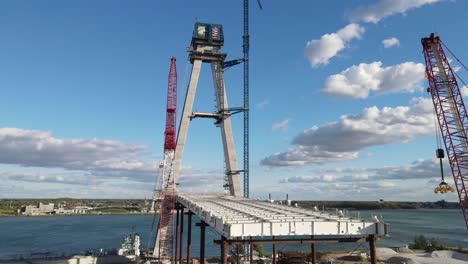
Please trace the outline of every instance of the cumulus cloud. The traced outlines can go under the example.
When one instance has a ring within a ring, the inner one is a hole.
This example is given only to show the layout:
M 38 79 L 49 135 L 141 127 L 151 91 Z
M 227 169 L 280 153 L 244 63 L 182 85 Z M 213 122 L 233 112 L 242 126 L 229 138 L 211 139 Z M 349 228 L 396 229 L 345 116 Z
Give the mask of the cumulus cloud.
M 434 194 L 433 189 L 441 182 L 440 173 L 439 160 L 435 158 L 430 158 L 426 159 L 418 159 L 408 164 L 394 166 L 372 167 L 356 167 L 316 170 L 312 174 L 306 175 L 294 176 L 282 178 L 279 182 L 282 190 L 291 192 L 294 188 L 294 196 L 299 196 L 309 200 L 311 197 L 309 188 L 314 190 L 312 195 L 323 197 L 322 199 L 331 199 L 335 200 L 344 199 L 348 200 L 371 199 L 377 199 L 382 198 L 392 200 L 437 200 L 441 198 Z M 445 175 L 451 175 L 450 168 L 446 159 L 444 159 L 444 171 Z M 453 182 L 452 177 L 446 177 L 446 181 L 453 186 Z
M 27 167 L 63 168 L 73 170 L 132 170 L 144 168 L 148 169 L 148 164 L 142 161 L 139 157 L 147 147 L 133 144 L 125 144 L 117 141 L 93 139 L 61 139 L 53 137 L 49 132 L 33 130 L 27 130 L 15 128 L 0 128 L 0 163 L 7 164 L 14 164 Z M 149 168 L 154 168 L 154 166 L 149 166 Z
M 29 173 L 7 172 L 0 172 L 0 179 L 3 181 L 20 181 L 24 182 L 47 183 L 58 183 L 63 184 L 84 185 L 99 184 L 103 182 L 103 180 L 86 174 L 78 173 Z
M 365 30 L 362 26 L 353 23 L 348 25 L 341 29 L 336 32 L 323 35 L 320 39 L 316 39 L 308 41 L 306 45 L 305 52 L 306 57 L 309 61 L 312 66 L 315 67 L 322 65 L 327 65 L 330 59 L 336 56 L 341 50 L 345 49 L 349 42 L 354 39 L 361 37 Z
M 351 22 L 360 22 L 377 23 L 381 20 L 389 16 L 397 14 L 404 13 L 412 9 L 418 8 L 425 5 L 432 4 L 443 0 L 380 0 L 379 2 L 371 4 L 367 6 L 362 6 L 348 12 L 347 16 Z
M 440 195 L 434 194 L 433 190 L 441 181 L 440 173 L 439 160 L 435 158 L 428 158 L 426 159 L 419 159 L 407 164 L 389 166 L 373 167 L 346 167 L 331 169 L 317 167 L 303 175 L 290 176 L 279 179 L 279 183 L 275 186 L 262 186 L 262 188 L 254 188 L 256 195 L 262 194 L 262 198 L 268 197 L 268 193 L 272 193 L 275 199 L 284 199 L 284 194 L 289 192 L 289 198 L 295 200 L 316 200 L 316 197 L 321 197 L 321 200 L 371 200 L 378 201 L 379 199 L 401 201 L 407 201 L 440 200 Z M 450 170 L 447 159 L 444 159 L 444 173 L 448 184 L 454 186 Z M 456 200 L 456 195 L 446 198 L 452 200 Z
M 400 42 L 397 38 L 393 37 L 387 39 L 385 39 L 382 41 L 382 45 L 383 44 L 385 48 L 389 48 L 395 46 L 400 46 Z
M 371 92 L 378 94 L 393 92 L 413 92 L 422 89 L 421 83 L 424 79 L 425 66 L 422 63 L 408 62 L 386 67 L 382 67 L 382 62 L 376 61 L 368 64 L 362 63 L 358 65 L 354 65 L 339 73 L 329 76 L 326 80 L 322 91 L 328 94 L 337 96 L 357 98 L 363 99 L 368 97 Z
M 311 164 L 322 164 L 334 162 L 339 162 L 354 159 L 358 157 L 358 152 L 341 152 L 327 151 L 323 150 L 318 146 L 305 146 L 299 145 L 285 152 L 276 153 L 265 158 L 261 161 L 261 165 L 272 166 L 301 166 Z
M 282 131 L 284 132 L 288 130 L 289 119 L 284 119 L 286 120 L 283 120 L 277 123 L 273 124 L 271 129 L 273 130 L 271 131 Z
M 398 166 L 388 166 L 373 168 L 362 167 L 340 168 L 316 172 L 319 176 L 312 175 L 304 176 L 297 176 L 287 177 L 280 180 L 280 183 L 315 183 L 338 182 L 371 182 L 391 180 L 435 179 L 439 179 L 440 183 L 440 169 L 439 160 L 436 158 L 431 158 L 429 159 L 418 159 L 409 164 L 406 164 Z M 444 174 L 447 175 L 451 174 L 449 165 L 447 160 L 444 160 Z
M 430 98 L 420 99 L 414 99 L 411 106 L 387 107 L 380 109 L 375 106 L 366 108 L 357 115 L 346 115 L 341 117 L 339 121 L 334 122 L 312 127 L 305 130 L 294 138 L 292 144 L 295 146 L 287 151 L 273 154 L 260 161 L 262 165 L 273 166 L 299 166 L 311 164 L 320 164 L 334 162 L 345 161 L 357 158 L 359 151 L 366 147 L 395 143 L 401 143 L 406 142 L 418 136 L 433 134 L 433 123 L 432 104 Z
M 84 197 L 134 197 L 140 191 L 140 199 L 145 193 L 150 196 L 160 169 L 157 161 L 152 162 L 144 159 L 146 146 L 124 143 L 112 140 L 88 139 L 63 139 L 54 137 L 50 132 L 12 128 L 0 128 L 0 164 L 10 164 L 27 168 L 18 170 L 28 172 L 0 172 L 0 180 L 13 186 L 23 184 L 26 189 L 16 193 L 11 193 L 13 187 L 9 189 L 10 196 L 20 197 L 24 195 L 29 198 L 37 193 L 33 190 L 48 190 L 58 195 L 65 188 L 72 197 Z M 198 190 L 203 189 L 209 191 L 217 190 L 222 192 L 223 171 L 218 170 L 194 169 L 190 167 L 183 167 L 180 172 L 180 189 L 185 190 Z M 116 195 L 116 190 L 121 190 L 126 188 L 132 188 L 138 191 L 129 192 L 123 191 Z M 40 172 L 30 172 L 32 168 L 39 168 Z M 107 194 L 100 194 L 97 190 L 107 190 Z M 84 193 L 85 189 L 94 189 Z

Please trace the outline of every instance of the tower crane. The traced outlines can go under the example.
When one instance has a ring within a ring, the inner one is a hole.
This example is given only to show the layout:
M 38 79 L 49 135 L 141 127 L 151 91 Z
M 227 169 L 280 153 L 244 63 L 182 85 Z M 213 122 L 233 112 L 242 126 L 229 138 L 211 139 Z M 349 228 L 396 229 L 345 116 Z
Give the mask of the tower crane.
M 173 227 L 176 186 L 173 174 L 173 168 L 176 144 L 176 119 L 177 97 L 177 82 L 176 59 L 172 56 L 168 78 L 167 98 L 166 119 L 164 149 L 164 159 L 160 166 L 162 170 L 162 178 L 157 182 L 161 182 L 159 194 L 153 195 L 161 198 L 155 210 L 159 209 L 160 217 L 156 237 L 153 253 L 153 257 L 160 263 L 171 263 L 172 259 L 173 243 Z
M 444 52 L 440 38 L 433 33 L 428 37 L 422 38 L 421 43 L 422 43 L 426 66 L 426 75 L 428 80 L 429 86 L 427 90 L 431 95 L 435 113 L 443 140 L 454 181 L 465 223 L 468 229 L 468 139 L 467 135 L 468 123 L 468 114 L 455 75 Z M 443 150 L 437 149 L 437 158 L 444 158 Z M 445 188 L 447 184 L 445 182 L 442 173 L 442 181 L 440 187 Z

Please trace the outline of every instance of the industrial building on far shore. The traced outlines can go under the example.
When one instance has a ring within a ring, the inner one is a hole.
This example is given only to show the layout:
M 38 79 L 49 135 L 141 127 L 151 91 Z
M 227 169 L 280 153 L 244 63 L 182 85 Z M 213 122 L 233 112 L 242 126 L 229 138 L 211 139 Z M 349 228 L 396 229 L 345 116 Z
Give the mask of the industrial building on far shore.
M 36 205 L 32 205 L 22 206 L 21 208 L 17 209 L 17 214 L 20 215 L 37 216 L 37 215 L 66 214 L 86 214 L 87 210 L 94 209 L 89 207 L 83 206 L 77 206 L 71 209 L 65 209 L 63 205 L 64 204 L 58 204 L 58 206 L 56 209 L 54 203 L 45 204 L 41 202 Z

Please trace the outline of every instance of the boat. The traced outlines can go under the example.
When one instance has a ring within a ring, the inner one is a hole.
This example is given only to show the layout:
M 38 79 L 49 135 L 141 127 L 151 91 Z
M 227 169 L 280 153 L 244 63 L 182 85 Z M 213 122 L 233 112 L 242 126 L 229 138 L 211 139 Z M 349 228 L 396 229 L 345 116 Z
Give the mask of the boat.
M 126 235 L 123 240 L 121 246 L 121 247 L 118 251 L 118 255 L 123 256 L 133 256 L 137 257 L 140 256 L 140 235 L 137 233 L 131 233 L 127 235 Z

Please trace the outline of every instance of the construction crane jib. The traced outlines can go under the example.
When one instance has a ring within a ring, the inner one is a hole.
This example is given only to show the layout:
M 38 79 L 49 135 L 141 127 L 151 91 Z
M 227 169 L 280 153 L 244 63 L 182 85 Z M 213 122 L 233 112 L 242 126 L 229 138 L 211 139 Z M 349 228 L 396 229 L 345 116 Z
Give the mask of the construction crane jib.
M 468 117 L 463 98 L 453 71 L 445 54 L 439 37 L 433 34 L 421 40 L 426 64 L 426 73 L 429 85 L 428 91 L 431 95 L 438 123 L 447 154 L 456 189 L 459 197 L 460 205 L 465 221 L 466 225 L 468 229 L 468 189 L 466 184 L 468 180 L 468 140 L 467 136 L 468 122 Z
M 156 187 L 154 196 L 160 196 L 160 202 L 156 204 L 155 211 L 160 211 L 160 216 L 155 243 L 153 253 L 153 257 L 157 259 L 159 263 L 171 263 L 172 259 L 173 244 L 174 240 L 173 238 L 174 234 L 173 227 L 176 187 L 173 170 L 176 144 L 176 119 L 177 97 L 177 82 L 176 59 L 172 56 L 168 78 L 166 117 L 164 148 L 164 159 L 161 165 L 162 172 L 162 179 L 157 182 L 163 183 L 158 194 Z

